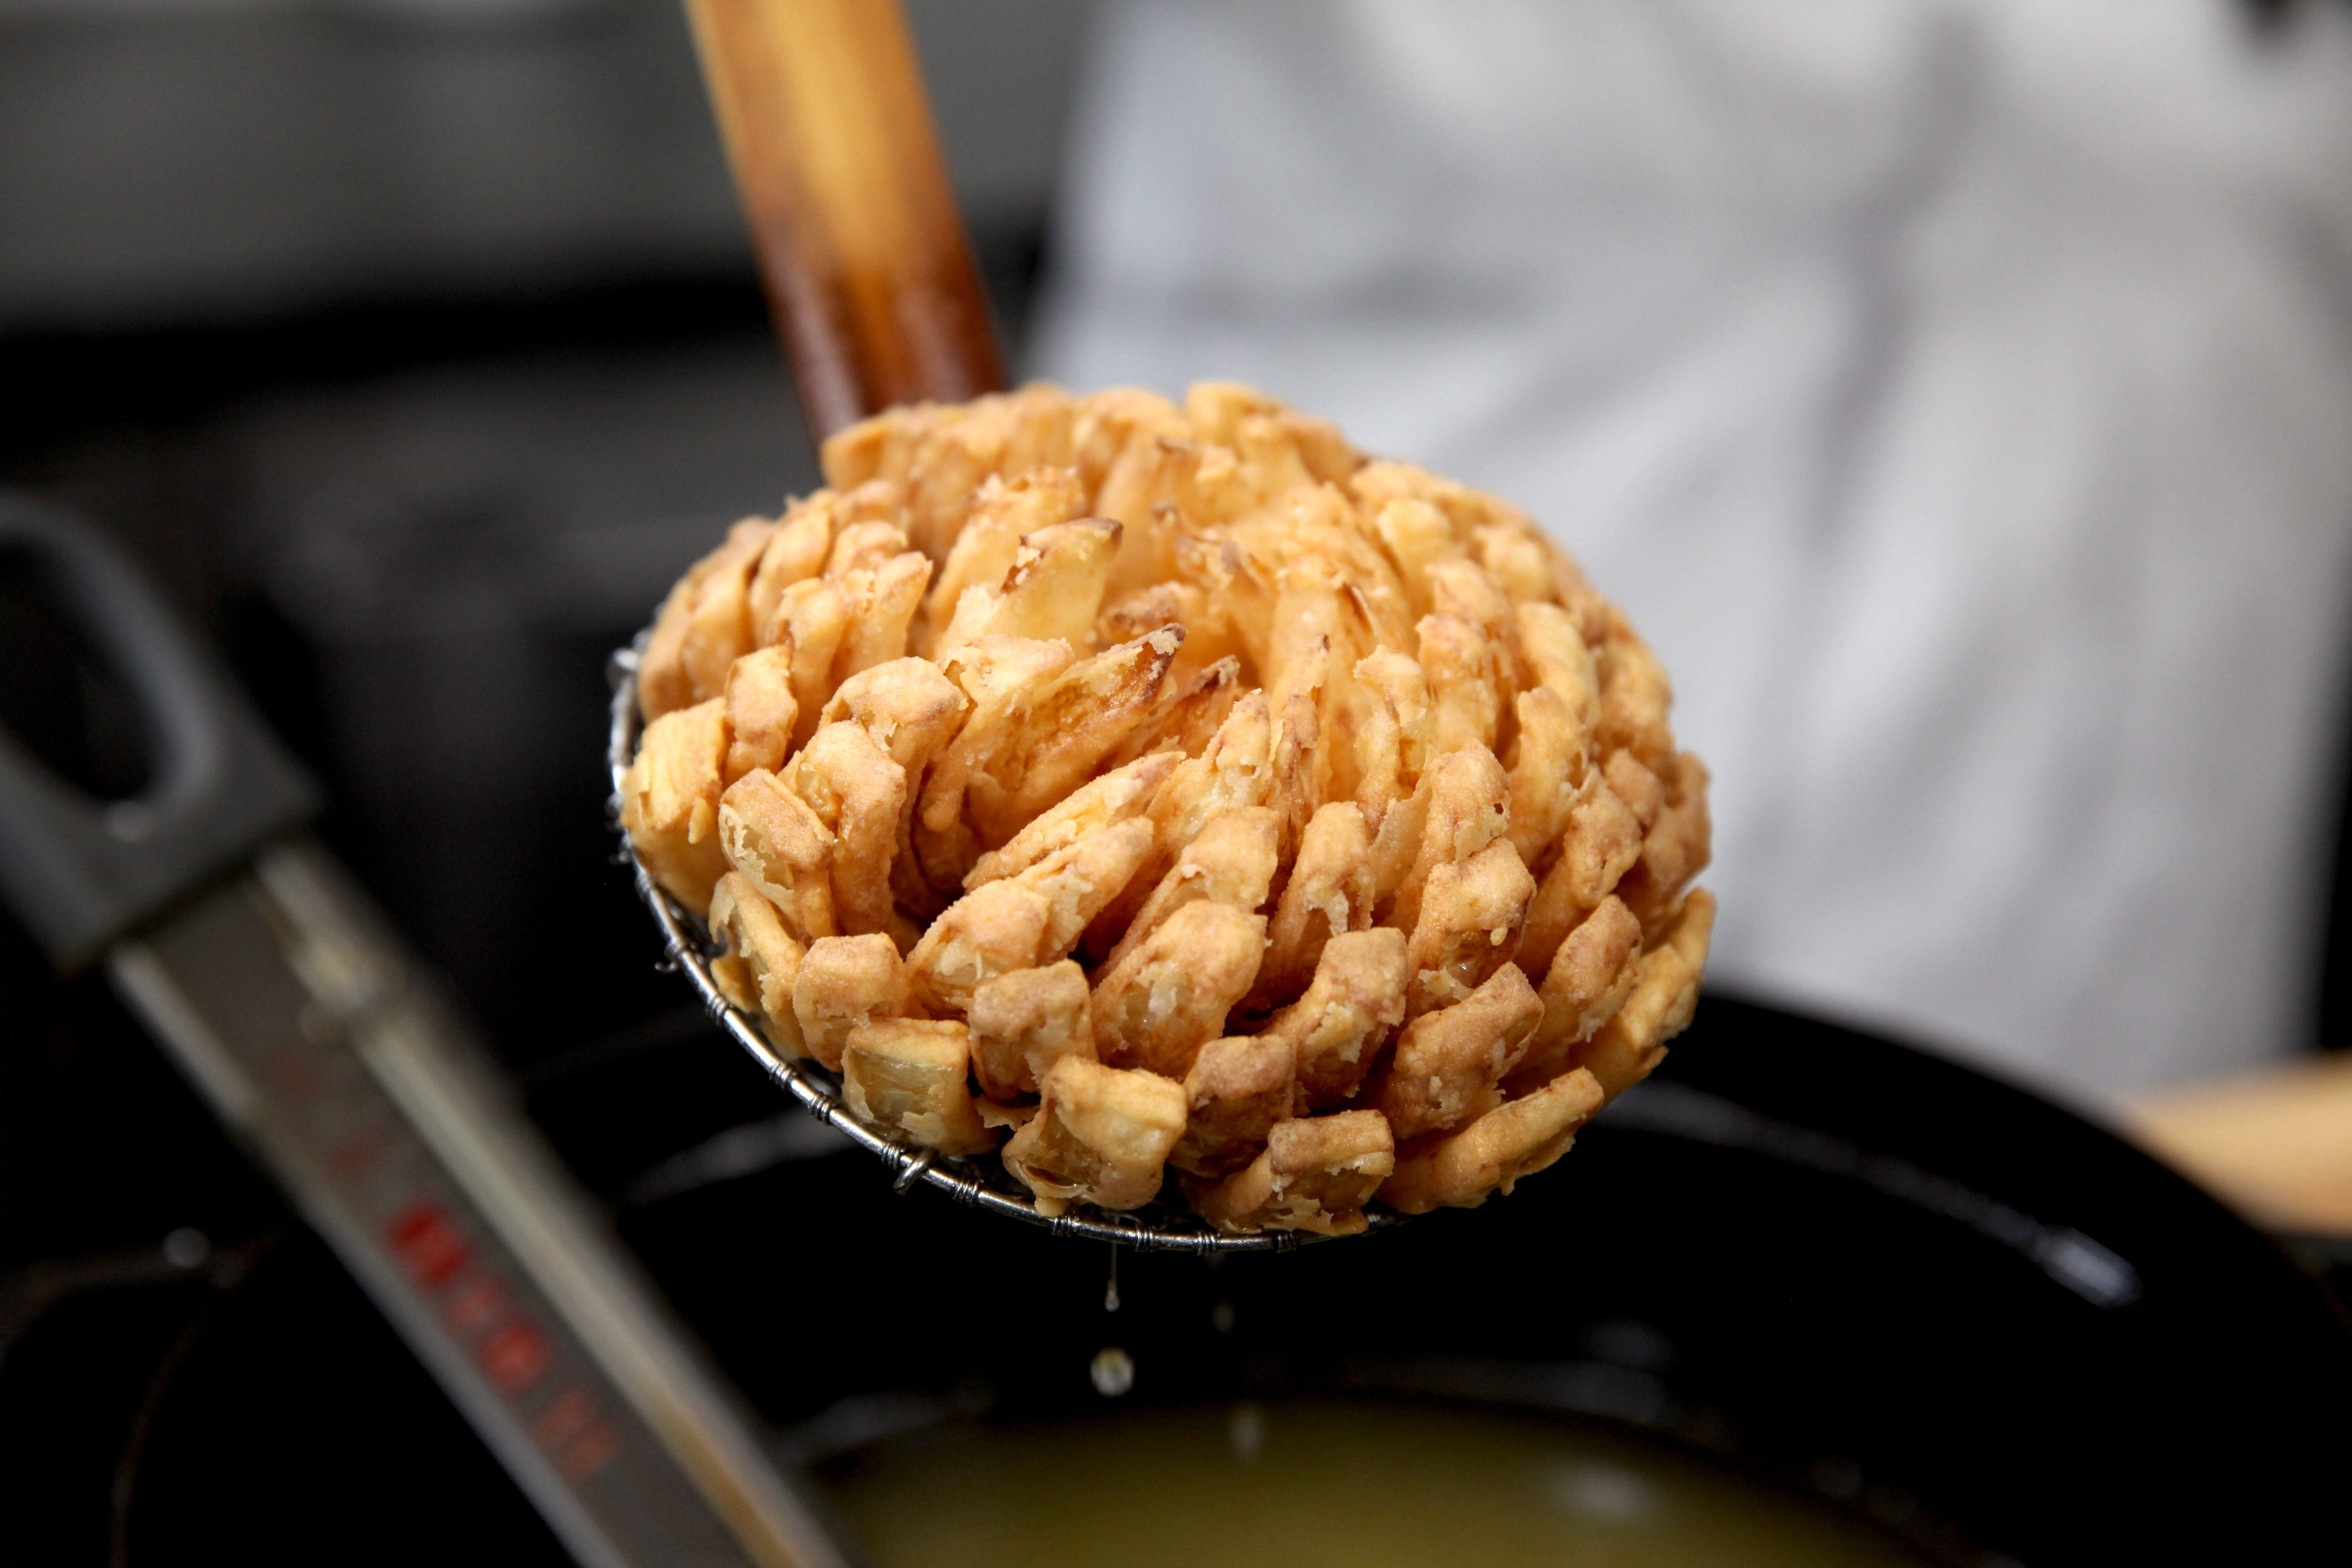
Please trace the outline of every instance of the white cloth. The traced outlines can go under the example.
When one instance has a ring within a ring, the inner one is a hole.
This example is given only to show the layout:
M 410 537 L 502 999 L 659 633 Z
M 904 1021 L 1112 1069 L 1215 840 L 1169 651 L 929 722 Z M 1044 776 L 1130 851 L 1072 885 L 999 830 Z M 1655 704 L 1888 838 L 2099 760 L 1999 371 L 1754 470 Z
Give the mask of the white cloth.
M 2329 851 L 2352 561 L 2352 17 L 2318 6 L 2268 43 L 2219 0 L 1167 0 L 1108 8 L 1080 107 L 1057 265 L 1034 370 L 1076 386 L 1243 378 L 1339 423 L 1362 445 L 1492 489 L 1541 518 L 1652 640 L 1677 685 L 1677 733 L 1714 768 L 1720 928 L 1711 976 L 1729 986 L 1895 1029 L 2094 1100 L 2292 1049 L 2310 1030 Z

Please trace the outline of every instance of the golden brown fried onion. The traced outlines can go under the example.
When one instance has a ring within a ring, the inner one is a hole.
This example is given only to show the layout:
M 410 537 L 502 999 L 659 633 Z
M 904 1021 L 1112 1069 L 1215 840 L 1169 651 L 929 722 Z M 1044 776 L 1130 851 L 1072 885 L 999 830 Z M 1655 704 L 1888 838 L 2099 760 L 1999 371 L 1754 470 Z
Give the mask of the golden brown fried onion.
M 1712 927 L 1706 768 L 1674 744 L 1667 679 L 1647 645 L 1526 516 L 1496 499 L 1401 463 L 1365 460 L 1335 429 L 1235 384 L 1201 384 L 1179 404 L 1134 389 L 1076 397 L 1046 385 L 957 405 L 893 409 L 825 444 L 826 489 L 737 526 L 667 596 L 644 651 L 636 689 L 647 723 L 621 791 L 621 816 L 650 876 L 710 924 L 715 981 L 786 1055 L 838 1068 L 854 1115 L 950 1155 L 996 1152 L 1048 1214 L 1076 1201 L 1123 1210 L 1176 1192 L 1219 1228 L 1351 1232 L 1374 1199 L 1403 1213 L 1476 1204 L 1555 1160 L 1601 1105 L 1651 1070 L 1693 1013 Z

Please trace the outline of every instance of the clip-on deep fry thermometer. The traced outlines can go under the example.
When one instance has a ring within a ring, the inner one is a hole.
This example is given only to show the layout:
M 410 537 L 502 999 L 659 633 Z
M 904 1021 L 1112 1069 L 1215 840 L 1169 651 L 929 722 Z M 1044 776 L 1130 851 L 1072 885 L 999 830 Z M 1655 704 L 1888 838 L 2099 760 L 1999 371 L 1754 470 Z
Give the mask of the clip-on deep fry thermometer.
M 0 730 L 0 893 L 61 969 L 100 961 L 119 992 L 341 1258 L 577 1560 L 594 1568 L 842 1568 L 846 1563 L 795 1487 L 765 1458 L 752 1425 L 498 1082 L 498 1069 L 354 884 L 299 827 L 315 808 L 315 791 L 126 559 L 79 521 L 20 499 L 0 497 L 0 550 L 50 593 L 131 692 L 156 752 L 155 785 L 142 799 L 102 807 L 64 784 Z
M 101 961 L 117 988 L 325 1238 L 579 1562 L 602 1567 L 845 1568 L 850 1560 L 796 1486 L 763 1455 L 753 1426 L 499 1085 L 496 1067 L 354 885 L 299 828 L 316 807 L 315 791 L 128 561 L 79 521 L 26 500 L 0 498 L 0 544 L 44 581 L 131 689 L 161 757 L 147 797 L 103 806 L 64 784 L 0 730 L 0 891 L 61 969 Z M 895 0 L 688 0 L 788 359 L 817 436 L 896 401 L 988 392 L 1002 379 L 976 277 L 942 167 L 911 42 Z

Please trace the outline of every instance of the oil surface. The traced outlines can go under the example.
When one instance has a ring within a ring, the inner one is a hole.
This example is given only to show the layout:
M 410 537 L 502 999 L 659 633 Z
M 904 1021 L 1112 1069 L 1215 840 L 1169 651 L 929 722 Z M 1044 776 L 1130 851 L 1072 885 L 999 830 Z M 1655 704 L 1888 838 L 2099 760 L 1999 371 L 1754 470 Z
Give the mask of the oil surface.
M 876 1444 L 829 1468 L 832 1497 L 879 1568 L 1341 1568 L 1576 1564 L 1578 1568 L 1920 1568 L 1921 1560 L 1872 1530 L 1802 1496 L 1656 1448 L 1538 1417 L 1470 1408 L 1373 1402 L 1297 1400 L 1214 1408 L 1139 1409 L 1103 1418 L 1017 1425 L 954 1424 Z

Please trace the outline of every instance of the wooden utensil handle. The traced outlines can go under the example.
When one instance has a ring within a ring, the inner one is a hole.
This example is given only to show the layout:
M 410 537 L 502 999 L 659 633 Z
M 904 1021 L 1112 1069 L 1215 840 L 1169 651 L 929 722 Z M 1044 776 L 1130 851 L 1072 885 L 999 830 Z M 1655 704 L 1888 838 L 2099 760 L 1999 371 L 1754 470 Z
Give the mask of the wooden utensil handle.
M 769 299 L 812 431 L 819 439 L 893 403 L 961 400 L 1002 387 L 1003 375 L 983 298 L 943 163 L 914 50 L 898 0 L 685 0 Z

